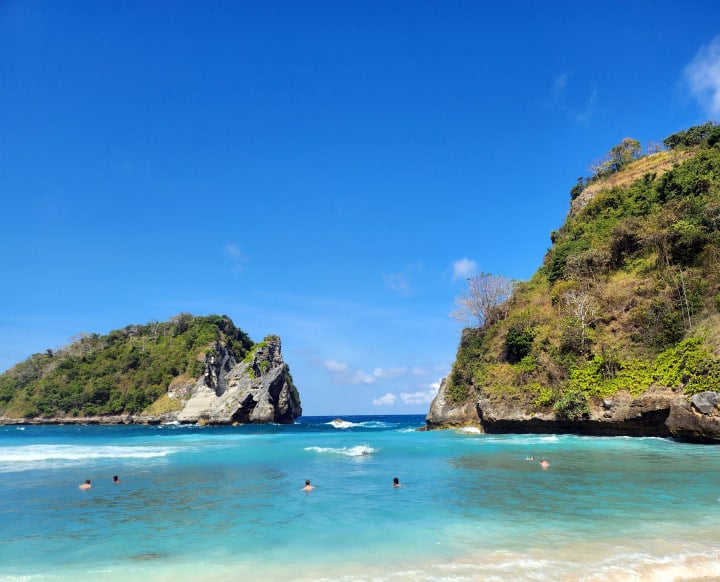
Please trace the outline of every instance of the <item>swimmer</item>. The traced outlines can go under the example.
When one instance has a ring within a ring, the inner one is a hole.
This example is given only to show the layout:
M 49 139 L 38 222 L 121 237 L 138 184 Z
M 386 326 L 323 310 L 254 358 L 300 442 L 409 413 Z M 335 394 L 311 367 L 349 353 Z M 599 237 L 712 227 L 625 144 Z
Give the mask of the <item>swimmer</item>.
M 91 485 L 91 481 L 90 479 L 86 479 L 84 483 L 80 485 L 79 484 L 79 489 L 84 490 L 90 489 L 92 487 Z
M 547 469 L 550 465 L 548 461 L 546 459 L 542 458 L 541 458 L 540 462 L 540 466 L 544 469 Z
M 116 475 L 114 476 L 113 477 L 113 483 L 116 484 L 120 484 L 121 482 L 118 476 Z
M 393 480 L 393 487 L 396 488 L 403 487 L 402 483 L 401 485 L 398 477 L 394 477 Z
M 308 492 L 313 490 L 314 488 L 315 487 L 310 484 L 310 480 L 306 480 L 305 482 L 305 486 L 303 487 L 302 491 Z

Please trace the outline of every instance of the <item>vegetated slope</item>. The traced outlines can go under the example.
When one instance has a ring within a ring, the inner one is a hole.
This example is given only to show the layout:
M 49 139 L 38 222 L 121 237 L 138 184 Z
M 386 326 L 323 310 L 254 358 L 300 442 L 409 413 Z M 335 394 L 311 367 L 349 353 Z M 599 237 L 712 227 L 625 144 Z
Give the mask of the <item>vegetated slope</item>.
M 162 402 L 170 385 L 199 378 L 206 371 L 206 362 L 220 346 L 229 349 L 237 361 L 243 360 L 253 346 L 253 341 L 226 316 L 215 315 L 198 317 L 182 313 L 165 322 L 152 322 L 145 325 L 131 325 L 106 335 L 84 334 L 75 342 L 60 350 L 34 354 L 0 376 L 0 417 L 21 418 L 70 416 L 83 417 L 140 413 L 156 402 Z
M 712 122 L 672 135 L 663 142 L 668 150 L 644 156 L 637 150 L 614 165 L 607 159 L 592 178 L 580 181 L 571 191 L 574 203 L 563 226 L 551 234 L 552 243 L 542 266 L 529 282 L 518 283 L 502 318 L 489 318 L 490 326 L 465 329 L 447 385 L 447 400 L 457 405 L 483 397 L 511 399 L 526 410 L 552 411 L 557 418 L 578 419 L 585 414 L 592 399 L 606 398 L 625 388 L 637 396 L 653 385 L 683 388 L 687 395 L 720 388 L 720 146 L 720 128 Z

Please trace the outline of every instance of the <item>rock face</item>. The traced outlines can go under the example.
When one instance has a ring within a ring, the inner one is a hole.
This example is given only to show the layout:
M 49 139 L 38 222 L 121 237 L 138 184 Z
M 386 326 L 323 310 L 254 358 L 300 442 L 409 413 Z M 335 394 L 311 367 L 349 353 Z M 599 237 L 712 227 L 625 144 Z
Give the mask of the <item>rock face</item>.
M 298 393 L 293 384 L 287 366 L 282 359 L 280 339 L 274 338 L 256 345 L 247 361 L 238 363 L 230 351 L 218 345 L 212 355 L 207 357 L 205 374 L 193 384 L 182 384 L 171 388 L 167 395 L 182 402 L 182 410 L 166 414 L 161 420 L 166 422 L 217 424 L 278 423 L 289 424 L 302 414 Z
M 479 425 L 481 422 L 480 410 L 476 402 L 470 401 L 464 404 L 456 405 L 448 401 L 446 391 L 447 383 L 447 379 L 443 378 L 437 394 L 431 404 L 429 413 L 426 420 L 428 427 L 433 428 L 442 428 L 448 426 Z
M 695 442 L 720 443 L 720 392 L 703 392 L 688 399 L 683 393 L 681 388 L 669 388 L 654 386 L 638 397 L 633 397 L 626 391 L 621 391 L 612 397 L 590 403 L 589 411 L 580 418 L 571 420 L 558 418 L 552 410 L 533 411 L 522 398 L 509 395 L 481 395 L 476 401 L 457 405 L 448 402 L 446 396 L 446 384 L 444 380 L 426 418 L 428 428 L 447 428 L 455 426 L 474 426 L 486 433 L 570 433 L 601 436 L 642 436 L 673 437 Z

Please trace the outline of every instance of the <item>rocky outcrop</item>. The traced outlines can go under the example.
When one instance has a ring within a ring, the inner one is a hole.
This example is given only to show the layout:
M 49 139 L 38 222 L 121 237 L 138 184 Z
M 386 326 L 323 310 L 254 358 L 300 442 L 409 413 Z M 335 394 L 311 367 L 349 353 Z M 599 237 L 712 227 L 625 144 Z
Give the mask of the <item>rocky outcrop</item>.
M 447 379 L 443 377 L 438 392 L 432 402 L 426 420 L 428 428 L 442 428 L 454 426 L 478 426 L 481 422 L 480 411 L 476 402 L 470 401 L 460 405 L 455 404 L 449 401 L 447 397 Z
M 182 410 L 163 415 L 162 422 L 218 424 L 279 423 L 286 424 L 291 423 L 302 414 L 299 397 L 281 353 L 280 339 L 275 337 L 256 345 L 244 362 L 236 362 L 231 352 L 218 345 L 207 358 L 205 374 L 192 385 L 181 385 L 173 387 L 168 393 L 171 398 L 181 402 Z
M 280 339 L 275 336 L 271 336 L 264 341 L 255 345 L 243 362 L 237 362 L 231 350 L 223 342 L 218 342 L 202 356 L 205 367 L 203 375 L 195 381 L 176 382 L 169 387 L 167 395 L 174 404 L 174 411 L 156 415 L 138 414 L 91 416 L 68 416 L 24 418 L 8 418 L 0 416 L 0 424 L 34 425 L 41 424 L 107 425 L 118 424 L 155 424 L 168 423 L 225 425 L 230 424 L 273 423 L 290 424 L 302 414 L 300 399 L 282 355 Z
M 672 437 L 695 442 L 720 443 L 720 392 L 704 392 L 693 396 L 689 399 L 683 393 L 681 388 L 652 387 L 636 398 L 623 389 L 611 398 L 601 399 L 589 403 L 589 410 L 577 419 L 558 418 L 552 409 L 537 411 L 532 408 L 525 399 L 517 395 L 482 395 L 474 401 L 456 405 L 448 402 L 446 394 L 446 383 L 443 381 L 436 397 L 433 401 L 426 419 L 428 428 L 446 428 L 456 426 L 474 426 L 486 433 L 570 433 L 599 436 L 643 436 Z

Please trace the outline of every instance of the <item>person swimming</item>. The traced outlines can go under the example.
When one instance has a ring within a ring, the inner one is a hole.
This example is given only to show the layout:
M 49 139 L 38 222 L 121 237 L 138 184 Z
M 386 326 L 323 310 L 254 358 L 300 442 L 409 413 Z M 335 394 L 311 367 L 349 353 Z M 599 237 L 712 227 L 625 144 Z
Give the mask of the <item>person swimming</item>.
M 308 492 L 313 490 L 314 488 L 314 486 L 312 486 L 310 480 L 306 480 L 305 482 L 305 486 L 302 489 L 302 491 Z
M 79 484 L 79 489 L 84 490 L 90 489 L 92 487 L 90 479 L 86 479 L 84 483 L 80 485 Z
M 399 479 L 398 477 L 394 477 L 393 480 L 393 487 L 398 488 L 403 486 L 404 485 L 400 484 Z
M 121 482 L 119 478 L 119 476 L 115 475 L 113 477 L 113 483 L 116 484 L 120 484 Z
M 540 466 L 544 469 L 548 468 L 550 465 L 548 461 L 544 458 L 541 458 L 540 462 Z

